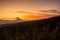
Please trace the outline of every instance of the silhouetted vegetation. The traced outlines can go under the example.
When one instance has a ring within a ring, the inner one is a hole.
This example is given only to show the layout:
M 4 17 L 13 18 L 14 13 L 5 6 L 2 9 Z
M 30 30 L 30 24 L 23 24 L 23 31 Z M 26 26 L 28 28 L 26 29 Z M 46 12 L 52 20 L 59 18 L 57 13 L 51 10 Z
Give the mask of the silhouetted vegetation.
M 0 26 L 1 27 L 1 28 L 0 29 L 0 40 L 59 40 L 60 38 L 59 39 L 60 35 L 60 30 L 59 32 L 60 26 L 60 16 L 56 16 L 58 17 L 55 17 L 43 20 L 38 20 L 25 22 L 22 22 L 14 24 L 11 24 L 7 25 L 9 24 L 2 25 Z M 2 27 L 1 26 L 4 26 L 5 27 Z

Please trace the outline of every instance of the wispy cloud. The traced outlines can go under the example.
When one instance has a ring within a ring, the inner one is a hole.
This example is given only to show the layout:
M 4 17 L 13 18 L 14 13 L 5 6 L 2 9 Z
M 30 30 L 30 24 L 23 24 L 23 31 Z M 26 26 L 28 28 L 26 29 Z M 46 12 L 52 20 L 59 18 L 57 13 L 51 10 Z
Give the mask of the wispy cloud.
M 29 15 L 41 15 L 39 16 L 44 15 L 55 16 L 60 15 L 60 12 L 56 10 L 38 10 L 38 12 L 37 13 L 33 12 L 23 11 L 16 11 L 16 13 Z
M 36 12 L 37 13 L 33 12 L 23 11 L 16 11 L 16 13 L 26 15 L 40 15 L 40 16 L 44 15 L 48 15 L 48 14 Z M 50 16 L 50 15 L 49 14 L 49 16 Z
M 31 13 L 33 12 L 22 11 L 15 11 L 18 13 Z
M 45 14 L 56 16 L 56 15 L 60 15 L 60 12 L 56 10 L 38 10 L 38 12 L 41 12 Z

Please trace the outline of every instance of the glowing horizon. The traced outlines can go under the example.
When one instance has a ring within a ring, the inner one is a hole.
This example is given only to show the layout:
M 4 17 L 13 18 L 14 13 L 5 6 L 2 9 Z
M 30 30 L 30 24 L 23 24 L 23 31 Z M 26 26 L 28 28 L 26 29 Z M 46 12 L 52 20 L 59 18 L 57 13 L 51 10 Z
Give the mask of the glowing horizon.
M 52 14 L 52 13 L 39 13 L 38 10 L 56 10 L 60 12 L 60 8 L 59 7 L 60 7 L 59 4 L 60 4 L 60 0 L 0 0 L 0 19 L 3 19 L 3 18 L 16 18 L 17 17 L 21 18 L 21 19 L 25 19 L 26 18 L 27 20 L 29 20 L 29 18 L 30 18 L 30 20 L 37 19 L 39 18 L 40 19 L 41 16 L 44 16 L 42 18 L 44 18 L 46 16 L 47 19 L 48 17 L 53 16 L 56 14 L 56 15 L 60 15 L 59 13 L 56 13 L 54 14 L 54 13 Z M 34 18 L 30 18 L 32 14 L 33 15 L 32 17 L 34 16 Z M 47 16 L 49 16 L 47 17 Z M 24 18 L 24 17 L 26 17 Z M 18 12 L 19 11 L 19 12 Z M 40 15 L 40 16 L 39 16 Z M 28 16 L 28 17 L 27 16 Z

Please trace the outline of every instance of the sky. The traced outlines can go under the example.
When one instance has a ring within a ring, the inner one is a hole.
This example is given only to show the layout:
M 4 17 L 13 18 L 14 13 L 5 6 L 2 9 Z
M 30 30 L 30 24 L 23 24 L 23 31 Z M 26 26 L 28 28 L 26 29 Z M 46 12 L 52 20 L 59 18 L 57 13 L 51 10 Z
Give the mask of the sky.
M 60 8 L 59 7 L 60 7 L 59 3 L 60 4 L 60 0 L 0 0 L 0 17 L 2 19 L 2 18 L 15 18 L 15 17 L 20 17 L 21 19 L 29 19 L 29 18 L 32 19 L 35 18 L 35 19 L 38 19 L 41 18 L 42 15 L 44 19 L 44 16 L 49 16 L 45 18 L 51 17 L 50 15 L 60 15 Z M 56 10 L 57 11 L 57 13 L 53 13 L 50 10 Z M 47 12 L 44 12 L 43 13 L 40 11 L 39 10 L 44 10 L 47 11 Z M 49 10 L 50 12 L 48 12 Z M 38 17 L 36 18 L 36 17 Z M 59 13 L 58 12 L 59 12 Z

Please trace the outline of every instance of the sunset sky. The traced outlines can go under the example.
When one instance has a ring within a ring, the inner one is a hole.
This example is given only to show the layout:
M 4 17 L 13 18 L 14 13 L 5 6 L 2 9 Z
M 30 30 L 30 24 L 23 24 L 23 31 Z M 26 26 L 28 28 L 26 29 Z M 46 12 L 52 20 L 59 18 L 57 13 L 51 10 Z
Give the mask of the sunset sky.
M 0 19 L 9 18 L 13 18 L 20 17 L 21 19 L 32 20 L 30 19 L 35 19 L 48 18 L 56 14 L 57 15 L 60 15 L 60 13 L 57 13 L 60 12 L 60 7 L 59 3 L 60 5 L 60 0 L 0 0 Z M 38 11 L 40 10 L 57 10 L 59 12 L 55 13 L 55 14 L 53 13 L 42 13 Z M 46 15 L 45 16 L 45 14 L 46 14 Z

